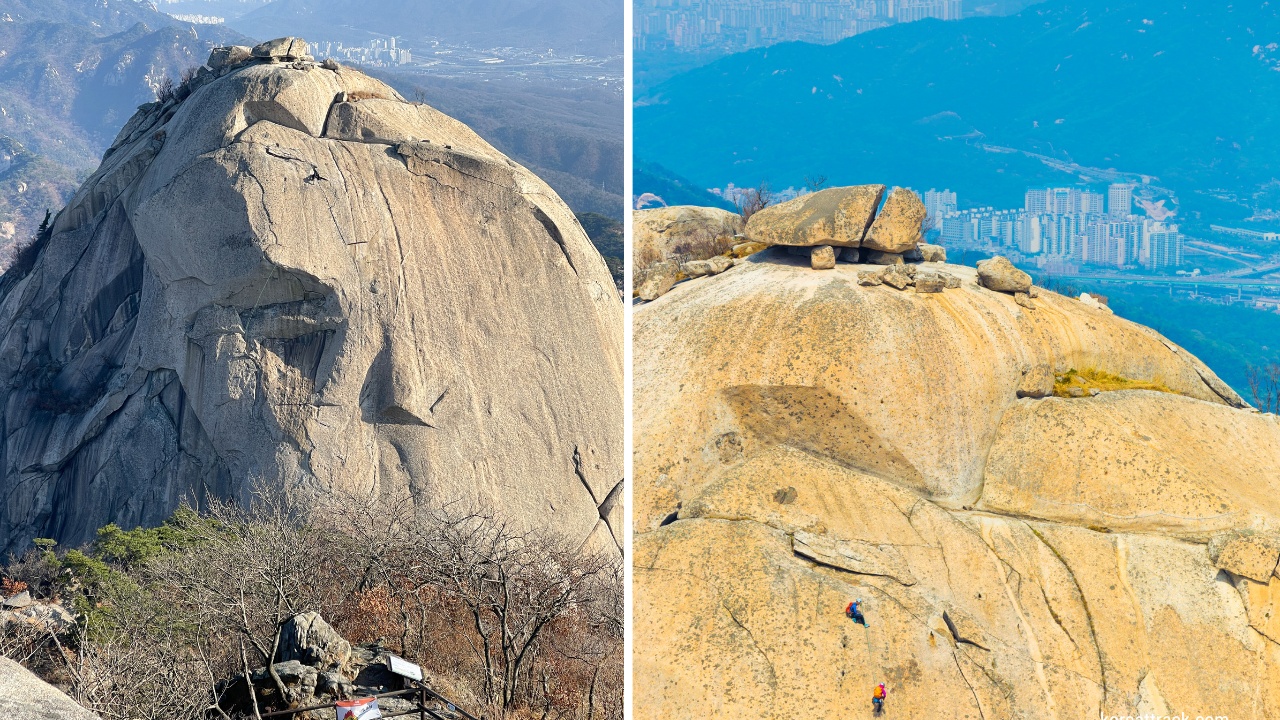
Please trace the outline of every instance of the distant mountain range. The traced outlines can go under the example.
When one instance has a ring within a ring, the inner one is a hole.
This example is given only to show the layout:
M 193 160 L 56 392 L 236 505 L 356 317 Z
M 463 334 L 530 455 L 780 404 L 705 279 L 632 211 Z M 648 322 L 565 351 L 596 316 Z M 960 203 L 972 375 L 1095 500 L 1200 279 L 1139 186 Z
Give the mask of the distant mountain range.
M 154 89 L 165 75 L 176 79 L 184 69 L 204 63 L 212 46 L 247 40 L 234 31 L 223 27 L 186 25 L 156 10 L 152 4 L 127 0 L 3 0 L 0 4 L 0 151 L 0 193 L 0 261 L 13 243 L 29 239 L 47 208 L 56 212 L 78 182 L 96 167 L 100 154 L 139 105 L 154 100 Z
M 233 28 L 250 35 L 269 37 L 290 34 L 329 39 L 336 33 L 346 34 L 362 32 L 398 36 L 411 41 L 427 37 L 444 38 L 453 43 L 468 43 L 481 48 L 505 46 L 544 50 L 550 48 L 564 54 L 616 55 L 622 53 L 623 3 L 618 0 L 278 0 L 228 22 Z
M 657 85 L 635 109 L 635 150 L 638 162 L 656 163 L 704 188 L 769 182 L 776 188 L 802 184 L 805 175 L 826 175 L 831 183 L 885 182 L 921 188 L 946 186 L 959 192 L 962 205 L 1017 206 L 1027 185 L 1143 179 L 1177 197 L 1182 220 L 1231 221 L 1280 215 L 1280 19 L 1275 4 L 1253 0 L 1229 4 L 1128 2 L 1111 0 L 1051 0 L 1008 17 L 981 17 L 952 22 L 922 21 L 872 31 L 829 46 L 790 43 L 730 56 Z M 636 194 L 648 191 L 637 181 Z
M 294 27 L 289 27 L 288 12 L 302 13 L 310 6 L 290 0 L 258 8 L 273 11 L 245 24 L 258 30 L 253 36 L 222 25 L 191 25 L 158 11 L 153 3 L 130 0 L 0 0 L 0 270 L 7 266 L 18 245 L 30 241 L 47 208 L 56 213 L 78 185 L 97 166 L 100 156 L 139 105 L 152 101 L 163 77 L 178 78 L 184 70 L 204 64 L 213 45 L 255 44 L 257 40 L 289 34 L 333 38 L 339 31 L 325 22 L 358 24 L 363 17 L 371 30 L 403 21 L 433 33 L 466 32 L 467 17 L 443 3 L 373 0 L 356 9 L 355 3 L 320 3 Z M 561 89 L 514 81 L 454 81 L 397 73 L 384 77 L 411 99 L 422 99 L 470 124 L 487 139 L 542 176 L 578 211 L 622 217 L 622 108 L 616 93 L 596 88 Z M 486 16 L 494 21 L 493 44 L 511 39 L 512 28 L 526 19 L 563 38 L 579 33 L 585 38 L 612 22 L 621 34 L 621 8 L 611 21 L 606 12 L 588 12 L 600 0 L 567 0 L 555 3 L 582 17 L 559 22 L 546 3 L 519 0 L 508 5 L 513 18 L 498 22 L 499 2 L 472 3 L 471 29 L 481 33 Z M 230 8 L 226 3 L 164 3 L 169 11 L 213 14 Z M 544 42 L 535 31 L 528 39 Z

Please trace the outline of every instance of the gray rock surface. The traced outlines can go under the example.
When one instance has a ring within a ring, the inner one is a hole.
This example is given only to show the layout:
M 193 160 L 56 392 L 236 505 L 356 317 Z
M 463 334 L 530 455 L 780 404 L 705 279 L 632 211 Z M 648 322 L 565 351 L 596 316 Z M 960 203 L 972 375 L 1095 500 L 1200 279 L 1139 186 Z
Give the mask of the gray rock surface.
M 254 47 L 251 52 L 253 57 L 283 60 L 310 60 L 308 44 L 303 39 L 292 37 L 283 37 L 264 42 Z
M 8 720 L 100 720 L 99 716 L 77 704 L 59 690 L 41 680 L 28 670 L 12 660 L 0 655 L 0 716 Z
M 286 621 L 281 630 L 280 646 L 277 658 L 279 662 L 296 661 L 325 670 L 333 669 L 339 672 L 346 667 L 351 657 L 351 644 L 343 638 L 316 612 L 307 612 L 295 616 Z
M 428 106 L 407 103 L 389 86 L 351 69 L 251 59 L 212 74 L 184 100 L 146 105 L 129 121 L 97 170 L 58 215 L 29 272 L 8 272 L 0 282 L 0 384 L 5 413 L 0 421 L 0 553 L 20 548 L 39 536 L 78 546 L 109 521 L 127 527 L 161 522 L 183 500 L 213 495 L 248 502 L 256 485 L 290 489 L 303 498 L 339 491 L 358 495 L 411 493 L 418 502 L 449 500 L 488 507 L 525 525 L 552 526 L 577 540 L 614 548 L 622 530 L 606 507 L 622 479 L 622 305 L 606 267 L 569 209 L 544 182 L 491 147 L 467 127 Z M 271 45 L 257 54 L 299 53 Z

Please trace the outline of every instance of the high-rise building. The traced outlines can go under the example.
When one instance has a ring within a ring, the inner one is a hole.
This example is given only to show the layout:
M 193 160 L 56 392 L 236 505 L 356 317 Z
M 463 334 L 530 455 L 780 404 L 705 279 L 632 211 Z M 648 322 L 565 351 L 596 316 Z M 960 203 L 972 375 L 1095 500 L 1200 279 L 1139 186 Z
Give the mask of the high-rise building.
M 1028 189 L 1025 195 L 1024 209 L 1028 214 L 1035 215 L 1041 215 L 1048 212 L 1048 197 L 1049 191 L 1045 189 Z
M 1101 215 L 1105 212 L 1104 207 L 1104 194 L 1086 191 L 1081 194 L 1081 212 L 1088 215 Z
M 924 192 L 923 199 L 927 212 L 928 218 L 934 222 L 936 228 L 944 216 L 957 212 L 957 194 L 949 190 L 938 191 L 934 188 Z
M 1110 185 L 1108 189 L 1108 214 L 1113 218 L 1118 219 L 1128 217 L 1131 213 L 1133 201 L 1133 185 L 1124 183 Z
M 1181 266 L 1183 258 L 1183 239 L 1177 226 L 1152 221 L 1148 219 L 1142 223 L 1141 262 L 1146 269 L 1155 270 Z

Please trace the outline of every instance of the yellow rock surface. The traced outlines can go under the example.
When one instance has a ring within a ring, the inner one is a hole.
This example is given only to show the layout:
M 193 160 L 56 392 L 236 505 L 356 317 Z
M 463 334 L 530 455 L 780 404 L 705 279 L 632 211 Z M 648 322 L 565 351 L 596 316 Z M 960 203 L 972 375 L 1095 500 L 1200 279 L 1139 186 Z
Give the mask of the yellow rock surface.
M 818 272 L 774 249 L 718 276 L 683 284 L 635 313 L 635 709 L 637 718 L 870 718 L 874 683 L 888 684 L 887 718 L 1078 718 L 1158 712 L 1280 719 L 1280 647 L 1273 640 L 1280 591 L 1219 568 L 1205 543 L 1216 535 L 1269 529 L 1277 518 L 1280 443 L 1274 418 L 1251 411 L 1197 360 L 1148 329 L 1042 290 L 1032 310 L 976 285 L 973 269 L 947 265 L 962 287 L 928 295 L 857 285 L 857 264 Z M 1095 367 L 1122 377 L 1160 382 L 1175 392 L 1125 391 L 1078 399 L 1018 399 L 1023 377 L 1043 368 L 1059 373 L 1073 367 Z M 859 597 L 870 627 L 853 624 L 842 610 Z

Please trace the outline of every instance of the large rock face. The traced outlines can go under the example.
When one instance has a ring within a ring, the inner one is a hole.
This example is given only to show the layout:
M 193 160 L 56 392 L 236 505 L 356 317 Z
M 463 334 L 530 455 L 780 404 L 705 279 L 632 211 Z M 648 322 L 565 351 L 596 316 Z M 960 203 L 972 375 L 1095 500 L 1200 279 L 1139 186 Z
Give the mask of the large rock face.
M 487 505 L 522 522 L 554 526 L 575 537 L 612 546 L 621 513 L 622 391 L 621 305 L 604 263 L 566 206 L 545 183 L 492 148 L 466 127 L 425 105 L 407 103 L 389 87 L 355 71 L 278 58 L 244 58 L 207 70 L 169 102 L 144 106 L 122 131 L 98 170 L 61 213 L 32 268 L 4 276 L 0 295 L 0 386 L 5 387 L 0 456 L 0 549 L 14 549 L 41 535 L 79 543 L 109 520 L 128 526 L 158 522 L 183 499 L 213 495 L 248 500 L 257 484 L 315 494 L 338 490 L 358 495 L 410 491 L 416 499 Z
M 858 284 L 858 264 L 814 274 L 803 259 L 765 252 L 719 276 L 687 282 L 635 312 L 635 705 L 637 718 L 868 717 L 874 684 L 886 682 L 890 717 L 1023 718 L 1186 713 L 1280 718 L 1280 586 L 1273 572 L 1280 507 L 1280 422 L 1251 410 L 1200 363 L 1149 329 L 1047 291 L 1030 308 L 978 284 L 974 269 L 939 264 L 961 287 L 928 294 Z M 1124 391 L 1077 399 L 1018 397 L 1026 379 L 1075 367 L 1161 382 L 1176 392 Z M 852 624 L 842 610 L 860 597 L 870 627 Z
M 46 683 L 16 662 L 0 655 L 0 716 L 10 720 L 100 720 L 98 716 L 74 702 L 62 692 Z

